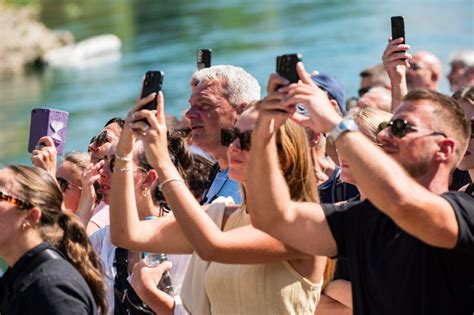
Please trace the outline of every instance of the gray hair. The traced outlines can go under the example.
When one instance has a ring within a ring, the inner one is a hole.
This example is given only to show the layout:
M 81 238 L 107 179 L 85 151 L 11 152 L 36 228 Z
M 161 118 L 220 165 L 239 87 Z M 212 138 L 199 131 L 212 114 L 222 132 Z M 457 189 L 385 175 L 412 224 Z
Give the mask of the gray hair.
M 457 50 L 453 52 L 452 52 L 449 57 L 449 63 L 451 64 L 455 63 L 459 63 L 465 66 L 471 67 L 474 66 L 474 50 Z
M 260 85 L 256 79 L 242 68 L 229 65 L 218 65 L 196 71 L 192 76 L 191 83 L 193 87 L 197 86 L 200 82 L 207 81 L 219 81 L 225 92 L 225 96 L 230 103 L 235 107 L 244 104 L 248 104 L 260 99 Z

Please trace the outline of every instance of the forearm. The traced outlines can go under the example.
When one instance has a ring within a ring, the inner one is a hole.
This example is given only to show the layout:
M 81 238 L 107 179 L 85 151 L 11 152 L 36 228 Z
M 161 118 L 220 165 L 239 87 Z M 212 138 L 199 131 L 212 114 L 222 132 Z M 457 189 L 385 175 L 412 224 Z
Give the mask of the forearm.
M 169 315 L 174 315 L 175 301 L 173 297 L 161 291 L 157 288 L 148 288 L 144 289 L 137 293 L 143 302 L 149 306 L 156 314 L 164 315 L 168 314 Z
M 439 187 L 431 187 L 434 193 L 415 181 L 404 169 L 400 164 L 386 154 L 359 132 L 347 132 L 340 136 L 336 143 L 337 147 L 346 158 L 358 185 L 368 198 L 378 209 L 386 214 L 399 226 L 408 233 L 431 245 L 448 248 L 452 248 L 456 242 L 458 230 L 457 222 L 452 208 L 447 201 L 438 195 L 445 191 Z
M 262 139 L 254 144 L 250 153 L 250 157 L 247 174 L 247 209 L 250 214 L 252 223 L 256 227 L 266 231 L 278 222 L 284 222 L 286 213 L 290 209 L 291 199 L 289 190 L 280 168 L 276 145 L 274 134 L 269 140 Z
M 392 103 L 391 112 L 394 113 L 402 101 L 403 98 L 408 92 L 405 76 L 402 79 L 395 82 L 392 81 L 392 87 L 391 91 L 392 99 Z
M 121 171 L 119 170 L 131 167 L 131 162 L 117 161 L 116 170 L 112 175 L 112 181 L 110 193 L 110 196 L 114 196 L 110 200 L 110 231 L 112 240 L 115 245 L 125 247 L 131 243 L 135 239 L 137 232 L 143 232 L 136 228 L 140 222 L 136 206 L 133 176 L 133 172 L 129 171 Z

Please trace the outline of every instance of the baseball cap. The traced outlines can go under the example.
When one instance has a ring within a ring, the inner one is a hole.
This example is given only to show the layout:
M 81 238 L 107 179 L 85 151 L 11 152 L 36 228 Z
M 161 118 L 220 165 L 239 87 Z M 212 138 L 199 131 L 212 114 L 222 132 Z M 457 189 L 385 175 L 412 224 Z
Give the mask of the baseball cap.
M 317 86 L 325 91 L 334 99 L 335 99 L 338 104 L 339 108 L 344 116 L 346 111 L 345 102 L 345 95 L 343 86 L 335 77 L 328 74 L 323 73 L 319 73 L 316 75 L 311 76 L 312 80 Z

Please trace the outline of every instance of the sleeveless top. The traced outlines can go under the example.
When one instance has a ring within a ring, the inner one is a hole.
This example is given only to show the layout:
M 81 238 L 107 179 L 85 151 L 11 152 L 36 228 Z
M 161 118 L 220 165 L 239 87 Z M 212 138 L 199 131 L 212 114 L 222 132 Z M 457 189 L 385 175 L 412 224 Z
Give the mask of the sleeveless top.
M 181 296 L 182 304 L 188 313 L 198 315 L 207 315 L 211 314 L 209 300 L 204 289 L 204 277 L 210 262 L 201 259 L 196 252 L 193 252 L 184 280 L 181 290 Z M 217 226 L 221 228 L 226 205 L 223 203 L 214 203 L 209 206 L 207 213 Z
M 319 301 L 322 283 L 314 284 L 302 276 L 286 261 L 264 264 L 248 264 L 242 265 L 211 262 L 205 275 L 205 287 L 210 302 L 212 314 L 256 314 L 260 315 L 269 314 L 314 314 L 316 306 Z M 225 231 L 250 224 L 250 216 L 246 213 L 245 207 L 241 207 L 229 216 L 223 231 Z

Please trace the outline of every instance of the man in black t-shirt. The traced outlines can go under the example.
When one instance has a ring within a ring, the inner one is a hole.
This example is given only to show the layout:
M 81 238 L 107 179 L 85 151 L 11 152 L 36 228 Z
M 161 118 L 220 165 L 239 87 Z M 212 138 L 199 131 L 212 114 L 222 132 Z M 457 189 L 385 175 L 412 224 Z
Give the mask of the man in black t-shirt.
M 474 200 L 469 195 L 457 192 L 447 192 L 450 175 L 465 152 L 470 132 L 469 124 L 458 104 L 449 97 L 430 90 L 415 90 L 408 93 L 394 114 L 393 119 L 379 134 L 381 149 L 359 132 L 354 122 L 349 119 L 343 119 L 335 112 L 325 94 L 313 83 L 300 62 L 297 67 L 301 82 L 277 89 L 283 79 L 274 74 L 270 79 L 268 91 L 273 91 L 259 104 L 260 114 L 253 133 L 247 186 L 248 208 L 253 224 L 287 244 L 308 253 L 336 257 L 340 255 L 347 257 L 352 280 L 354 314 L 474 314 Z M 341 205 L 323 205 L 291 201 L 287 186 L 280 170 L 274 132 L 289 118 L 316 132 L 329 132 L 334 139 L 338 150 L 345 156 L 361 191 L 367 196 L 367 200 Z M 299 116 L 294 110 L 296 103 L 302 103 L 310 114 L 309 120 Z

